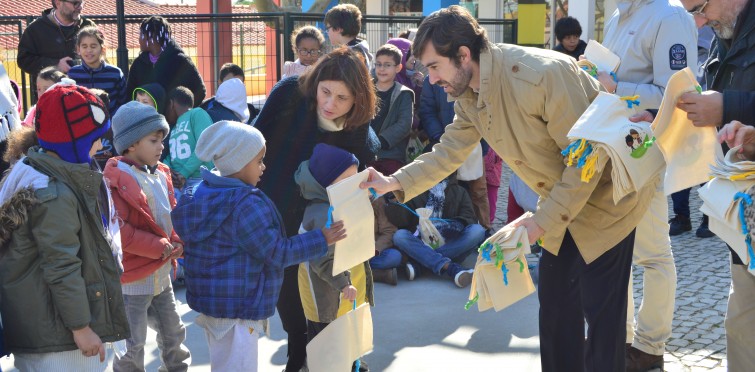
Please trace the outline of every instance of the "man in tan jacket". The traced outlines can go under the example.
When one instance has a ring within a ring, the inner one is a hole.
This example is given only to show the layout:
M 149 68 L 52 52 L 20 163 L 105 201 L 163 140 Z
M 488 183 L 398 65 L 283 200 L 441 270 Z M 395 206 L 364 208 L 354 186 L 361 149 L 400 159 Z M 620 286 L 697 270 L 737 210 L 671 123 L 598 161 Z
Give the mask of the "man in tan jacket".
M 400 200 L 408 200 L 432 186 L 458 168 L 480 139 L 484 138 L 523 181 L 541 196 L 534 217 L 521 220 L 518 224 L 527 227 L 530 243 L 542 238 L 545 250 L 541 259 L 539 284 L 541 361 L 543 371 L 624 371 L 627 293 L 635 228 L 648 207 L 659 178 L 614 204 L 612 195 L 611 166 L 605 153 L 600 152 L 596 175 L 588 182 L 581 182 L 580 169 L 566 167 L 561 151 L 571 143 L 566 134 L 599 92 L 599 83 L 580 69 L 570 57 L 552 51 L 489 43 L 484 30 L 464 8 L 453 6 L 434 13 L 422 22 L 414 42 L 413 52 L 428 69 L 431 83 L 441 85 L 450 96 L 456 99 L 455 118 L 431 153 L 424 154 L 389 178 L 371 169 L 370 180 L 361 187 L 374 187 L 380 194 L 393 191 Z M 584 325 L 585 318 L 589 326 L 586 340 Z

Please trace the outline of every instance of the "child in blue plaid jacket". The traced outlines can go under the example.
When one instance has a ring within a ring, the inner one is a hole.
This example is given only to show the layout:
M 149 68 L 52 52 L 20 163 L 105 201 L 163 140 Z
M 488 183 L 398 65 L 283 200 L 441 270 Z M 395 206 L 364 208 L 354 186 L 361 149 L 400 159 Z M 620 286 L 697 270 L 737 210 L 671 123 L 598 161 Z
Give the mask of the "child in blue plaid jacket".
M 202 169 L 202 181 L 193 195 L 182 198 L 172 214 L 175 229 L 184 240 L 186 295 L 189 306 L 200 314 L 195 322 L 204 328 L 208 340 L 212 370 L 257 371 L 257 342 L 260 332 L 266 331 L 266 319 L 273 315 L 282 282 L 283 268 L 321 257 L 326 254 L 328 246 L 346 237 L 342 222 L 335 223 L 331 228 L 313 231 L 287 238 L 278 210 L 267 196 L 256 187 L 265 168 L 263 161 L 266 150 L 264 137 L 256 128 L 238 122 L 220 121 L 207 128 L 199 137 L 195 152 L 202 161 L 213 161 L 216 168 L 212 171 Z

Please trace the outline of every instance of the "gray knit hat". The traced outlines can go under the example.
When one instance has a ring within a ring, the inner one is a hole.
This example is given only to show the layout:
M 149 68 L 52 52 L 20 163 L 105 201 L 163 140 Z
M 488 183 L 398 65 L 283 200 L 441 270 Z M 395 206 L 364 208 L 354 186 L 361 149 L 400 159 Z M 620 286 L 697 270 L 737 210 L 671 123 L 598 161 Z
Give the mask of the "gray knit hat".
M 121 154 L 132 145 L 151 133 L 160 130 L 164 132 L 166 138 L 170 130 L 169 126 L 164 116 L 158 113 L 153 107 L 134 101 L 130 101 L 119 108 L 112 119 L 113 141 L 117 152 Z
M 249 125 L 231 121 L 219 121 L 204 130 L 197 141 L 195 153 L 200 160 L 207 162 L 212 161 L 222 176 L 227 176 L 238 172 L 256 157 L 265 145 L 265 138 L 259 130 Z

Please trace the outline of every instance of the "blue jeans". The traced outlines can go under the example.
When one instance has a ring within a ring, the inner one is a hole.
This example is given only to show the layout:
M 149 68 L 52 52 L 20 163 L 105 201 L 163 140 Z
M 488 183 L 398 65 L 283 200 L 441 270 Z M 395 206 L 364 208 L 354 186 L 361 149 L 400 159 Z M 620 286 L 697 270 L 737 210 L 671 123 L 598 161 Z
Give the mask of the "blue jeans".
M 414 260 L 422 266 L 432 270 L 435 274 L 440 275 L 442 268 L 452 260 L 468 254 L 482 242 L 485 236 L 485 230 L 480 224 L 472 224 L 465 227 L 457 238 L 451 240 L 447 240 L 445 244 L 437 249 L 433 249 L 425 244 L 419 237 L 414 236 L 412 232 L 402 229 L 396 232 L 393 239 L 397 248 Z
M 386 248 L 378 255 L 374 257 L 369 260 L 370 267 L 373 269 L 392 269 L 401 265 L 402 255 L 400 251 L 394 248 Z

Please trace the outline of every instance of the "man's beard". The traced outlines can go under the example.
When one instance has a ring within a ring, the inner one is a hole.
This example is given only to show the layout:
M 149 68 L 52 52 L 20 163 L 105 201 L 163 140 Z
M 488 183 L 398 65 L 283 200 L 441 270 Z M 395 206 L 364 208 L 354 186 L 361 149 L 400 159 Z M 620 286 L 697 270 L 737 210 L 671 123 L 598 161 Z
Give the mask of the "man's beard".
M 718 21 L 712 21 L 707 23 L 713 30 L 717 37 L 721 39 L 727 40 L 732 38 L 734 34 L 734 24 L 726 25 Z
M 447 93 L 454 98 L 458 97 L 465 92 L 471 82 L 472 74 L 471 70 L 466 70 L 462 67 L 460 65 L 455 76 L 451 82 L 444 81 L 440 81 L 435 84 L 442 86 L 448 86 L 452 89 Z
M 63 13 L 62 11 L 61 13 L 64 17 L 73 22 L 79 21 L 81 16 L 80 15 L 80 11 L 75 11 L 74 9 L 74 11 Z

